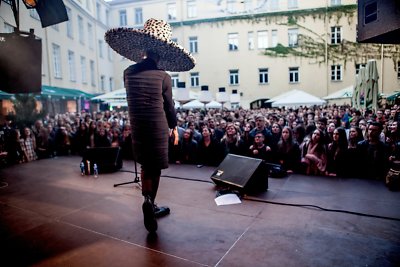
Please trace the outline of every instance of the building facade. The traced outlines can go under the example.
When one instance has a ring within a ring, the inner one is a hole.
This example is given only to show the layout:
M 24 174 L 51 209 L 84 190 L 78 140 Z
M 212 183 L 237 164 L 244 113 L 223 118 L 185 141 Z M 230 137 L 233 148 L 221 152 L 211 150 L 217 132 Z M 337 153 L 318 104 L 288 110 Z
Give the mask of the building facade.
M 357 0 L 188 0 L 139 0 L 135 1 L 119 0 L 108 2 L 101 0 L 64 0 L 70 20 L 53 26 L 42 28 L 36 11 L 20 5 L 20 30 L 27 31 L 33 27 L 36 36 L 42 39 L 42 83 L 47 89 L 47 96 L 53 106 L 60 104 L 62 108 L 53 107 L 53 112 L 74 111 L 89 107 L 89 97 L 80 95 L 70 98 L 50 93 L 58 88 L 76 90 L 91 94 L 99 94 L 123 88 L 123 70 L 133 63 L 112 51 L 104 40 L 104 34 L 109 28 L 120 27 L 140 28 L 148 18 L 156 18 L 168 21 L 173 28 L 173 39 L 192 53 L 197 61 L 196 67 L 188 72 L 171 74 L 175 88 L 179 82 L 185 82 L 186 88 L 197 94 L 206 85 L 214 99 L 221 87 L 232 97 L 231 106 L 256 107 L 265 100 L 294 89 L 301 89 L 320 98 L 354 84 L 356 72 L 371 59 L 377 60 L 379 68 L 379 91 L 385 95 L 400 90 L 400 49 L 398 45 L 356 44 Z M 15 24 L 11 8 L 3 2 L 0 9 L 0 15 L 3 19 L 2 33 L 12 31 Z M 6 111 L 3 100 L 2 114 Z

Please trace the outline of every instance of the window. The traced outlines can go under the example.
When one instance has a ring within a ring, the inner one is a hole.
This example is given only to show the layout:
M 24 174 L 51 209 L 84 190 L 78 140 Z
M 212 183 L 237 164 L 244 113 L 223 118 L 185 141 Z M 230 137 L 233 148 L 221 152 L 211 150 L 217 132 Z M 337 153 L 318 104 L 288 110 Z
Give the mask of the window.
M 268 79 L 268 68 L 261 68 L 263 69 L 259 69 L 259 83 L 262 84 L 267 84 L 269 82 Z
M 53 59 L 54 77 L 57 78 L 62 78 L 61 65 L 61 51 L 60 46 L 53 43 L 52 45 L 53 51 Z
M 187 1 L 187 17 L 189 18 L 193 18 L 197 17 L 197 11 L 196 2 L 194 1 Z
M 106 25 L 110 25 L 110 20 L 109 22 L 110 14 L 109 15 L 110 11 L 107 9 L 106 12 Z
M 366 66 L 366 64 L 364 63 L 358 63 L 360 64 L 355 64 L 355 68 L 356 74 L 358 74 L 361 68 Z
M 109 80 L 109 91 L 113 91 L 114 85 L 113 86 L 114 82 L 112 77 L 110 77 Z
M 276 47 L 278 43 L 278 35 L 277 30 L 272 30 L 271 33 L 271 45 L 272 47 Z
M 54 29 L 54 30 L 59 31 L 59 25 L 58 24 L 54 24 L 50 26 Z
M 101 20 L 101 5 L 98 3 L 96 3 L 96 12 L 97 18 L 100 22 Z
M 113 59 L 112 49 L 108 46 L 107 46 L 108 60 L 110 61 L 114 60 Z
M 198 53 L 198 42 L 197 37 L 189 37 L 189 49 L 191 53 Z
M 290 47 L 294 47 L 298 45 L 298 30 L 297 28 L 295 29 L 288 29 L 288 46 Z
M 269 0 L 270 4 L 270 10 L 274 11 L 279 10 L 279 1 L 277 0 Z
M 191 87 L 198 87 L 200 83 L 199 82 L 199 73 L 197 72 L 195 73 L 190 73 Z
M 66 23 L 67 36 L 72 39 L 73 37 L 73 29 L 72 16 L 72 12 L 70 8 L 66 7 L 67 15 L 69 19 Z
M 99 57 L 102 58 L 104 58 L 103 45 L 103 40 L 98 40 Z
M 177 17 L 176 4 L 174 3 L 170 3 L 168 4 L 167 5 L 167 17 L 169 21 L 173 21 L 177 19 Z
M 289 83 L 298 83 L 299 81 L 299 68 L 297 67 L 290 67 L 289 70 Z
M 342 65 L 332 65 L 331 68 L 331 81 L 341 81 L 342 79 Z
M 4 33 L 10 33 L 14 32 L 14 27 L 11 25 L 5 22 L 4 23 Z
M 254 50 L 255 46 L 254 39 L 254 34 L 251 30 L 251 32 L 248 32 L 248 49 L 250 50 Z
M 90 69 L 91 81 L 91 85 L 94 86 L 96 85 L 95 72 L 95 64 L 93 60 L 90 60 Z
M 104 93 L 105 89 L 105 75 L 101 75 L 100 78 L 100 87 L 101 91 L 103 91 Z
M 229 33 L 228 36 L 228 45 L 229 47 L 228 46 L 229 51 L 234 51 L 238 50 L 238 33 Z
M 143 24 L 143 13 L 142 8 L 135 8 L 135 24 L 141 24 L 139 25 Z
M 119 25 L 122 26 L 127 26 L 127 15 L 126 10 L 120 10 L 119 13 Z
M 400 61 L 398 61 L 397 64 L 397 78 L 400 79 Z
M 84 44 L 84 34 L 83 19 L 81 16 L 78 16 L 78 20 L 79 40 L 81 44 Z
M 236 0 L 227 0 L 227 4 L 226 2 L 227 8 L 227 12 L 230 13 L 235 13 L 236 11 L 235 4 L 236 6 Z
M 258 45 L 258 49 L 264 49 L 268 47 L 268 31 L 258 31 L 257 34 Z
M 331 27 L 331 44 L 340 44 L 341 42 L 341 27 L 337 26 L 333 27 Z
M 81 69 L 82 83 L 85 84 L 87 83 L 86 66 L 86 58 L 83 56 L 82 55 L 80 59 L 81 65 Z
M 94 43 L 93 27 L 89 22 L 88 24 L 88 40 L 89 48 L 92 49 L 94 48 L 93 42 Z
M 340 5 L 341 4 L 341 0 L 331 0 L 331 5 L 333 6 Z
M 172 85 L 173 88 L 177 88 L 178 86 L 179 79 L 179 75 L 177 74 L 173 74 L 175 75 L 171 75 Z
M 70 81 L 74 82 L 76 81 L 76 77 L 75 60 L 75 56 L 74 52 L 69 50 L 68 53 L 68 57 L 69 71 Z
M 288 9 L 293 9 L 298 7 L 298 1 L 296 0 L 288 0 Z
M 239 83 L 239 70 L 230 70 L 229 73 L 229 84 L 232 85 L 238 85 Z
M 90 2 L 92 1 L 87 0 L 86 3 L 86 9 L 90 11 L 91 11 L 91 3 Z

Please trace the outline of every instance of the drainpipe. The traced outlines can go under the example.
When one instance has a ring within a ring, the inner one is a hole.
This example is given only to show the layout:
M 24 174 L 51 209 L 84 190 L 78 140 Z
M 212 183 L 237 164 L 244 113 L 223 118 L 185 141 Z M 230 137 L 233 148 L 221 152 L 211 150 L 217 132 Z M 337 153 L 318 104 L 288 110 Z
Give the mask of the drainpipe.
M 380 84 L 381 92 L 383 95 L 383 79 L 384 63 L 384 46 L 385 45 L 381 44 L 381 63 L 380 74 L 381 72 L 380 79 Z

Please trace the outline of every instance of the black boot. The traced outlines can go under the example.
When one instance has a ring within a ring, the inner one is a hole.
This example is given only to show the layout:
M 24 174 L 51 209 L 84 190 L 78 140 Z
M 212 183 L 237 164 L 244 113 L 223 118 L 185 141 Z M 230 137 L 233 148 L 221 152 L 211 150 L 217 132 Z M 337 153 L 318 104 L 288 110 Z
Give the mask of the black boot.
M 163 217 L 169 214 L 170 214 L 170 208 L 166 206 L 163 206 L 159 207 L 156 205 L 154 205 L 154 210 L 155 218 L 158 218 Z
M 147 196 L 145 196 L 145 198 L 144 202 L 142 206 L 142 209 L 144 217 L 144 224 L 146 229 L 151 233 L 156 232 L 158 227 L 158 226 L 155 215 L 154 209 L 154 205 L 151 199 L 151 197 Z

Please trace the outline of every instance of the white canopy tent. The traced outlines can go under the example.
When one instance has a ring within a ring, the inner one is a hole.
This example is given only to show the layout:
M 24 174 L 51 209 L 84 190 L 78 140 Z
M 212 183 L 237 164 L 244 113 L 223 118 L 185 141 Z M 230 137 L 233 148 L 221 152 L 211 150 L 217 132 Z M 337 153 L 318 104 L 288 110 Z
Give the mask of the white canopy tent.
M 348 101 L 350 105 L 352 99 L 354 90 L 354 86 L 352 84 L 351 86 L 344 88 L 335 92 L 324 97 L 322 98 L 325 100 L 326 100 L 331 103 L 340 104 L 345 102 Z
M 218 102 L 213 100 L 213 101 L 210 102 L 206 104 L 206 108 L 222 108 L 222 103 Z
M 124 88 L 116 90 L 91 98 L 93 99 L 90 100 L 100 100 L 105 101 L 122 100 L 126 100 L 126 89 Z
M 193 100 L 183 105 L 182 106 L 183 109 L 189 109 L 204 108 L 204 103 L 200 102 L 200 101 L 196 99 L 194 100 Z
M 326 101 L 315 96 L 300 90 L 295 89 L 287 93 L 283 93 L 286 94 L 282 97 L 279 97 L 277 101 L 272 102 L 271 106 L 274 107 L 281 107 L 283 106 L 288 107 L 309 106 L 318 105 L 322 105 L 326 103 Z

